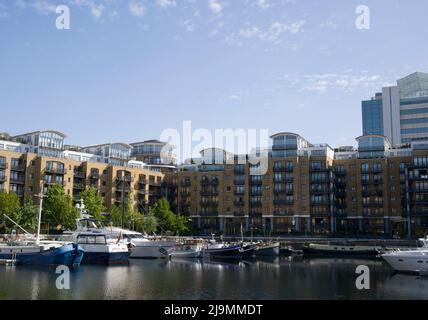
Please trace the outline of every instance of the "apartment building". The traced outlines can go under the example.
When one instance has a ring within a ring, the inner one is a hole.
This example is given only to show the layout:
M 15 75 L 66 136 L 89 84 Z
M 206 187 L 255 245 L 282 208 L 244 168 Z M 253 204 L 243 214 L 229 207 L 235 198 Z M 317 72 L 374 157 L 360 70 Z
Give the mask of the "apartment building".
M 144 163 L 130 159 L 131 147 L 124 143 L 114 143 L 91 147 L 81 148 L 84 152 L 68 150 L 64 150 L 64 134 L 48 130 L 12 137 L 10 141 L 0 141 L 0 191 L 16 193 L 22 200 L 26 196 L 33 196 L 41 192 L 46 193 L 48 187 L 53 184 L 62 185 L 68 195 L 72 196 L 75 202 L 79 201 L 80 192 L 91 186 L 97 189 L 100 196 L 104 197 L 107 209 L 111 210 L 112 206 L 120 203 L 130 197 L 134 207 L 142 212 L 147 211 L 149 205 L 153 205 L 155 201 L 163 196 L 162 185 L 164 178 L 164 174 L 146 167 Z
M 105 200 L 108 210 L 130 197 L 134 207 L 143 213 L 161 197 L 167 198 L 174 212 L 188 217 L 195 231 L 205 234 L 209 234 L 221 231 L 225 234 L 239 236 L 242 231 L 268 235 L 296 233 L 304 234 L 357 233 L 392 236 L 396 234 L 418 236 L 428 232 L 428 141 L 419 140 L 399 147 L 393 145 L 388 137 L 376 133 L 357 137 L 358 148 L 347 146 L 334 149 L 327 144 L 313 144 L 298 134 L 289 132 L 282 132 L 271 136 L 272 142 L 266 157 L 259 163 L 249 161 L 251 155 L 238 155 L 216 148 L 202 150 L 200 158 L 188 160 L 176 168 L 171 164 L 148 165 L 132 156 L 138 154 L 142 156 L 147 150 L 132 150 L 138 144 L 112 143 L 82 148 L 65 148 L 65 134 L 47 130 L 13 137 L 8 141 L 0 141 L 0 191 L 16 193 L 21 199 L 43 192 L 52 184 L 60 184 L 75 202 L 79 201 L 79 193 L 92 185 Z M 159 148 L 148 154 L 159 153 Z
M 340 232 L 386 235 L 424 234 L 428 227 L 428 176 L 427 172 L 428 144 L 424 142 L 413 142 L 408 148 L 393 148 L 388 138 L 382 135 L 368 135 L 357 138 L 358 149 L 347 147 L 334 150 L 327 144 L 312 144 L 298 134 L 284 132 L 272 136 L 272 146 L 269 152 L 267 173 L 259 174 L 252 172 L 257 167 L 247 163 L 239 163 L 242 157 L 235 156 L 233 161 L 216 162 L 211 164 L 205 160 L 195 164 L 184 164 L 176 174 L 177 190 L 177 207 L 179 213 L 189 216 L 195 228 L 203 233 L 208 234 L 221 230 L 227 234 L 239 235 L 242 230 L 265 234 L 286 234 L 291 232 L 320 234 Z

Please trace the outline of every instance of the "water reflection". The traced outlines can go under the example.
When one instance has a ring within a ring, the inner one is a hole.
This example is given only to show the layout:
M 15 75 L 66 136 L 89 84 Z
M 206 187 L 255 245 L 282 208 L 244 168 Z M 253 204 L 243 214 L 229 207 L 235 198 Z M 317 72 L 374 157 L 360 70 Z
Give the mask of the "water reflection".
M 176 299 L 350 299 L 428 299 L 428 279 L 410 275 L 393 274 L 391 269 L 380 260 L 358 259 L 332 259 L 292 257 L 276 258 L 264 257 L 260 259 L 215 259 L 189 260 L 185 259 L 161 260 L 133 260 L 127 266 L 83 266 L 70 272 L 70 290 L 57 290 L 55 286 L 57 275 L 54 268 L 31 268 L 20 266 L 12 267 L 0 266 L 0 299 Z M 355 270 L 358 265 L 367 265 L 370 269 L 371 290 L 357 290 L 355 286 Z

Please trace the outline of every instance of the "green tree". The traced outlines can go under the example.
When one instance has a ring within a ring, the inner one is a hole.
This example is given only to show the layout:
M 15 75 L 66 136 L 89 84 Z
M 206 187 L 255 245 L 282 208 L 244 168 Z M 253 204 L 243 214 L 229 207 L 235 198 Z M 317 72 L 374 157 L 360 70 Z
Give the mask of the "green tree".
M 103 218 L 102 214 L 106 209 L 105 205 L 104 204 L 104 199 L 97 194 L 98 192 L 96 188 L 90 187 L 90 188 L 80 193 L 80 198 L 84 200 L 85 209 L 88 210 L 88 214 L 97 219 L 101 219 Z
M 123 223 L 124 228 L 126 228 L 131 229 L 132 219 L 135 215 L 135 212 L 132 206 L 132 204 L 130 196 L 129 195 L 126 199 L 125 197 L 125 204 L 121 203 L 120 205 L 114 205 L 111 212 L 111 219 L 114 225 L 120 227 L 122 226 L 122 214 L 123 216 Z
M 19 198 L 16 194 L 12 193 L 0 193 L 0 221 L 3 221 L 3 225 L 0 228 L 4 229 L 8 232 L 17 227 L 14 224 L 4 217 L 4 213 L 5 214 L 18 223 L 20 222 L 20 203 Z
M 180 232 L 184 232 L 188 231 L 188 224 L 187 219 L 183 216 L 179 216 L 173 213 L 170 208 L 169 202 L 165 198 L 161 198 L 149 209 L 149 213 L 150 213 L 157 219 L 159 228 L 163 232 L 169 232 L 173 233 Z
M 31 197 L 27 197 L 24 202 L 24 204 L 20 207 L 19 211 L 20 215 L 20 219 L 19 224 L 25 229 L 29 232 L 33 232 L 37 230 L 39 206 L 34 204 L 33 199 L 32 201 Z
M 78 219 L 79 213 L 77 209 L 73 207 L 73 202 L 71 197 L 65 193 L 64 188 L 60 185 L 53 185 L 48 188 L 47 195 L 43 200 L 43 204 L 44 218 L 48 221 L 58 229 L 75 229 L 75 219 Z
M 148 214 L 144 215 L 140 214 L 141 216 L 137 226 L 138 230 L 140 230 L 150 234 L 156 231 L 158 226 L 158 221 L 156 217 L 151 213 L 149 212 Z

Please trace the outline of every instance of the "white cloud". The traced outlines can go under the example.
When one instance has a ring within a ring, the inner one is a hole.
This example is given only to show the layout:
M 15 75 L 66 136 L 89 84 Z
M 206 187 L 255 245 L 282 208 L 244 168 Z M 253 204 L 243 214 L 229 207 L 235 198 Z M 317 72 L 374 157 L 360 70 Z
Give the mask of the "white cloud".
M 271 23 L 269 27 L 263 29 L 257 26 L 247 26 L 242 28 L 237 32 L 227 36 L 225 41 L 230 44 L 238 46 L 242 46 L 243 42 L 239 39 L 250 39 L 254 38 L 263 41 L 267 42 L 271 42 L 275 45 L 282 42 L 282 37 L 284 33 L 288 33 L 294 35 L 298 34 L 304 31 L 302 27 L 306 24 L 306 20 L 297 20 L 299 21 L 287 22 L 280 22 L 278 21 Z M 289 49 L 296 50 L 298 47 L 297 43 L 292 45 L 289 45 Z
M 133 0 L 128 3 L 128 7 L 132 15 L 139 17 L 143 17 L 144 16 L 146 12 L 146 8 L 143 3 L 144 2 L 140 1 Z
M 310 74 L 301 76 L 297 75 L 292 75 L 294 80 L 293 85 L 299 84 L 301 88 L 301 91 L 311 91 L 321 93 L 331 90 L 337 90 L 352 91 L 363 88 L 373 88 L 372 91 L 378 90 L 383 86 L 384 80 L 380 75 L 375 74 L 371 75 L 365 74 L 352 74 L 349 70 L 340 74 L 334 73 Z M 286 78 L 288 82 L 289 78 Z
M 157 0 L 156 3 L 160 6 L 165 8 L 166 7 L 176 6 L 176 1 L 174 0 Z
M 264 10 L 265 9 L 269 8 L 271 5 L 268 0 L 258 0 L 257 3 L 257 4 L 260 8 Z
M 38 0 L 29 4 L 29 6 L 33 8 L 40 14 L 46 14 L 55 13 L 56 7 L 57 6 L 53 4 L 43 0 Z
M 80 7 L 85 7 L 89 8 L 90 12 L 91 13 L 93 17 L 97 18 L 97 19 L 101 17 L 106 8 L 105 7 L 102 3 L 98 3 L 98 4 L 92 0 L 74 0 L 74 4 Z
M 215 15 L 219 15 L 221 14 L 223 9 L 223 5 L 219 2 L 216 0 L 209 0 L 209 8 Z
M 240 100 L 241 97 L 240 96 L 236 94 L 233 94 L 228 97 L 228 98 L 232 100 Z

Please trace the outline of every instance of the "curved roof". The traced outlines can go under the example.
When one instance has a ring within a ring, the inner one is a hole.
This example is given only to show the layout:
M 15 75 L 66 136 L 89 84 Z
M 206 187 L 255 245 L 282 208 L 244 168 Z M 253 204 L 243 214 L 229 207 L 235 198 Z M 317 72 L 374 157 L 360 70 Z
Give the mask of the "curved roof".
M 148 140 L 140 142 L 131 143 L 132 146 L 148 144 L 158 144 L 172 146 L 170 147 L 176 148 L 176 146 L 172 144 L 158 140 L 154 139 L 152 140 Z
M 119 145 L 124 146 L 128 148 L 132 148 L 132 146 L 130 144 L 121 142 L 113 142 L 115 143 L 110 143 L 110 145 Z
M 46 130 L 35 131 L 27 133 L 20 134 L 18 135 L 12 136 L 12 138 L 17 137 L 25 136 L 38 133 L 49 132 L 54 133 L 62 137 L 62 138 L 66 138 L 67 136 L 63 133 L 59 131 L 55 130 L 46 129 Z
M 289 132 L 280 132 L 275 134 L 269 137 L 272 138 L 272 139 L 280 136 L 289 135 L 295 136 L 302 139 L 308 141 L 300 135 L 295 133 Z
M 363 135 L 356 138 L 354 139 L 357 141 L 361 140 L 359 139 L 368 138 L 381 138 L 385 140 L 390 144 L 391 144 L 391 143 L 388 137 L 384 135 L 374 134 L 370 135 Z

